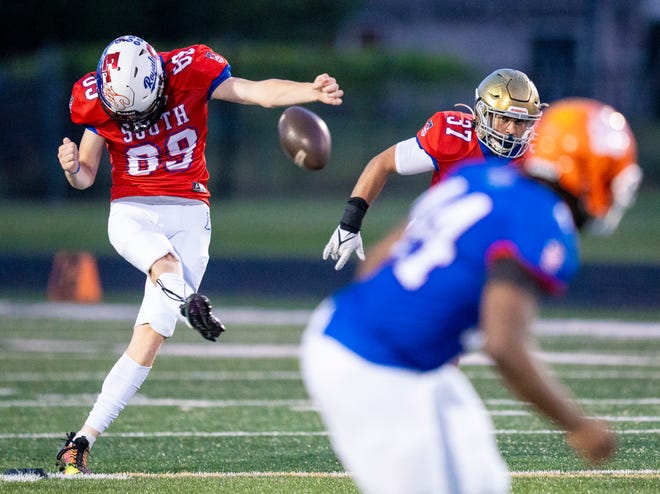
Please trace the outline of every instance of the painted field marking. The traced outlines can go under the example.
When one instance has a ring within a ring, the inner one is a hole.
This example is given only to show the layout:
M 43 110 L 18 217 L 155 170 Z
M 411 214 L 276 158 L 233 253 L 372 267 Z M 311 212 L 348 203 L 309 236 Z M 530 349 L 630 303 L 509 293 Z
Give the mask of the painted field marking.
M 134 321 L 138 311 L 138 305 L 130 304 L 83 304 L 60 302 L 23 302 L 0 299 L 0 316 L 24 319 L 66 319 L 86 321 Z M 541 319 L 534 324 L 534 332 L 538 334 L 551 335 L 587 335 L 609 338 L 634 339 L 660 339 L 660 322 L 634 322 L 614 320 L 563 318 L 561 319 Z M 262 325 L 306 325 L 313 311 L 301 309 L 286 310 L 249 307 L 227 307 L 222 309 L 222 319 L 225 324 Z
M 210 381 L 214 382 L 225 381 L 298 381 L 302 380 L 300 371 L 163 371 L 155 368 L 149 375 L 149 381 Z M 562 379 L 587 380 L 603 380 L 616 379 L 645 380 L 660 381 L 660 370 L 649 369 L 581 370 L 555 369 L 554 374 Z M 45 372 L 27 372 L 23 371 L 15 372 L 10 371 L 3 374 L 4 383 L 55 382 L 62 382 L 62 376 L 58 374 Z M 101 372 L 67 371 L 66 382 L 91 382 L 102 381 L 107 375 L 106 371 Z M 462 370 L 470 379 L 487 380 L 496 380 L 500 378 L 494 370 L 480 370 L 466 365 Z M 6 386 L 0 389 L 0 396 L 11 396 L 16 392 L 13 388 Z
M 159 432 L 104 432 L 104 437 L 126 438 L 131 439 L 160 438 L 184 438 L 191 437 L 214 438 L 267 437 L 325 437 L 330 435 L 327 431 L 210 431 L 206 432 L 200 431 L 163 431 Z M 45 433 L 0 433 L 0 440 L 53 439 L 63 439 L 63 433 L 43 432 Z M 533 430 L 523 429 L 499 429 L 494 432 L 498 435 L 557 435 L 564 434 L 562 430 L 552 429 Z M 633 430 L 625 430 L 617 431 L 617 434 L 660 434 L 660 428 L 655 429 Z
M 129 480 L 133 478 L 162 479 L 176 479 L 197 478 L 201 479 L 250 478 L 350 478 L 350 473 L 338 471 L 328 472 L 284 472 L 268 471 L 262 472 L 255 471 L 251 472 L 180 472 L 158 473 L 136 472 L 123 472 L 111 474 L 65 475 L 59 473 L 49 474 L 48 479 L 54 479 L 72 481 L 76 482 L 98 480 Z M 545 471 L 541 470 L 533 471 L 514 471 L 510 472 L 511 477 L 516 478 L 597 478 L 601 477 L 638 478 L 660 478 L 660 470 L 626 470 L 590 470 L 568 471 L 553 470 Z M 14 476 L 2 475 L 0 480 L 8 482 L 27 481 L 37 481 L 43 478 L 35 475 Z
M 161 349 L 158 355 L 169 356 L 206 358 L 299 358 L 299 344 L 235 344 L 209 345 L 202 343 L 179 343 L 167 342 Z M 106 354 L 110 352 L 121 354 L 125 348 L 125 344 L 117 344 L 109 348 L 102 342 L 83 342 L 71 340 L 9 338 L 3 340 L 3 348 L 10 356 L 19 353 L 44 353 L 53 354 L 60 353 L 69 355 L 84 354 Z M 563 364 L 603 366 L 643 366 L 656 367 L 660 366 L 660 355 L 638 355 L 607 353 L 565 352 L 538 352 L 537 356 L 544 361 L 555 364 Z M 478 353 L 461 356 L 461 364 L 465 366 L 491 366 L 493 361 L 485 355 Z
M 297 371 L 172 371 L 163 371 L 156 369 L 149 374 L 149 381 L 189 381 L 193 380 L 202 381 L 277 381 L 301 380 L 301 374 Z M 47 381 L 62 382 L 62 376 L 58 374 L 38 372 L 8 372 L 3 374 L 4 383 L 15 382 L 43 382 Z M 101 381 L 107 376 L 107 372 L 66 372 L 66 382 L 93 381 Z M 0 396 L 8 396 L 7 392 L 0 388 Z
M 279 399 L 275 400 L 261 399 L 218 399 L 214 400 L 204 399 L 153 398 L 138 393 L 131 400 L 132 406 L 166 407 L 178 407 L 183 409 L 202 408 L 251 407 L 285 407 L 310 409 L 313 405 L 309 399 Z M 33 400 L 0 400 L 0 408 L 23 407 L 27 408 L 44 407 L 78 407 L 86 405 L 91 405 L 95 402 L 97 395 L 89 392 L 89 394 L 42 394 Z M 631 406 L 655 406 L 660 405 L 660 398 L 632 398 L 628 399 L 606 398 L 593 399 L 586 398 L 577 400 L 581 403 L 593 406 L 602 405 Z M 489 407 L 507 406 L 512 407 L 525 407 L 525 403 L 512 399 L 486 399 L 482 401 Z

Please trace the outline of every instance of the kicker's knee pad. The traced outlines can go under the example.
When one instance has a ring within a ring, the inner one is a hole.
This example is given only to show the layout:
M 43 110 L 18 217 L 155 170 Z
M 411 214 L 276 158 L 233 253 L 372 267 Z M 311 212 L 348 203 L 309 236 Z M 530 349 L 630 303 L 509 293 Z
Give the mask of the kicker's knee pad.
M 146 281 L 143 301 L 136 320 L 136 325 L 149 324 L 157 332 L 167 338 L 173 335 L 177 321 L 180 316 L 180 307 L 188 296 L 194 291 L 179 274 L 171 273 L 164 273 L 160 277 L 158 286 L 151 283 L 150 278 Z
M 171 300 L 167 300 L 160 287 L 153 284 L 149 278 L 146 279 L 144 295 L 136 320 L 135 325 L 149 324 L 153 330 L 167 338 L 171 337 L 174 332 L 178 316 L 171 308 Z

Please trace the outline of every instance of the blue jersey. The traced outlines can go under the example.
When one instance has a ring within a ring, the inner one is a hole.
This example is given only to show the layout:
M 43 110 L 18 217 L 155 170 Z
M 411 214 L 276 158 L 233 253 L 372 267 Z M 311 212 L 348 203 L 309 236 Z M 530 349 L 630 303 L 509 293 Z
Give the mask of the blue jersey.
M 578 268 L 578 239 L 570 211 L 563 201 L 549 188 L 521 174 L 515 166 L 503 166 L 501 161 L 493 159 L 486 164 L 457 167 L 445 180 L 422 195 L 412 207 L 408 226 L 401 240 L 393 247 L 388 260 L 366 280 L 353 282 L 333 296 L 335 312 L 325 332 L 362 357 L 375 363 L 424 371 L 439 367 L 465 351 L 468 337 L 476 330 L 481 295 L 490 263 L 503 257 L 515 259 L 538 280 L 540 287 L 549 292 L 561 292 Z

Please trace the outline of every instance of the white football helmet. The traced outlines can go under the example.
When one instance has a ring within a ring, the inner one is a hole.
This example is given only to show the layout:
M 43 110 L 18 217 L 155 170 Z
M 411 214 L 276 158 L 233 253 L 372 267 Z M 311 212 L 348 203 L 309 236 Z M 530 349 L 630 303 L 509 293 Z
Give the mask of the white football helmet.
M 161 116 L 165 103 L 165 76 L 161 59 L 158 54 L 150 44 L 136 36 L 126 35 L 113 40 L 105 49 L 99 61 L 96 74 L 99 97 L 105 111 L 116 121 L 134 131 L 144 130 L 153 124 Z
M 542 108 L 547 105 L 540 102 L 538 91 L 530 79 L 521 71 L 506 68 L 496 70 L 490 74 L 480 83 L 475 92 L 475 127 L 479 141 L 485 145 L 496 155 L 508 158 L 516 158 L 522 155 L 528 149 L 534 138 L 536 125 L 542 114 Z M 524 127 L 522 133 L 519 137 L 509 133 L 498 132 L 495 118 L 510 119 Z

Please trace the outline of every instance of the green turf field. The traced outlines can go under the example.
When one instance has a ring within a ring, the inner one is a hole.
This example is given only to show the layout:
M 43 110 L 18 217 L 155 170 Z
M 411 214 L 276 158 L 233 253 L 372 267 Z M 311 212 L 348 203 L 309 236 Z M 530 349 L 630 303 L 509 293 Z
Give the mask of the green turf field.
M 135 307 L 121 304 L 99 313 L 101 306 L 23 305 L 0 300 L 0 474 L 9 468 L 43 468 L 53 477 L 36 481 L 0 479 L 0 492 L 117 493 L 225 492 L 230 493 L 349 493 L 358 492 L 333 453 L 319 417 L 308 400 L 298 372 L 297 346 L 308 311 L 253 310 L 237 307 L 224 309 L 223 316 L 229 329 L 216 344 L 206 342 L 183 325 L 165 345 L 153 371 L 134 400 L 95 445 L 89 463 L 94 476 L 64 480 L 55 475 L 54 457 L 66 432 L 77 429 L 85 419 L 105 375 L 127 343 Z M 495 423 L 498 442 L 513 473 L 513 493 L 658 493 L 660 485 L 660 324 L 651 322 L 545 319 L 536 327 L 544 358 L 580 398 L 590 413 L 608 419 L 619 433 L 619 451 L 614 461 L 590 470 L 565 447 L 560 433 L 506 393 L 489 367 L 476 357 L 464 359 L 462 366 L 485 401 Z
M 213 234 L 210 251 L 212 257 L 296 257 L 320 260 L 323 249 L 341 217 L 349 191 L 334 191 L 321 198 L 300 197 L 289 195 L 235 199 L 227 201 L 217 197 L 212 204 Z M 0 203 L 0 222 L 3 226 L 3 234 L 0 238 L 0 253 L 24 255 L 51 255 L 59 249 L 89 250 L 97 255 L 117 256 L 107 238 L 107 224 L 108 204 L 102 201 L 86 202 L 72 200 L 60 203 L 8 202 Z M 660 190 L 649 188 L 641 191 L 636 204 L 625 216 L 616 232 L 608 238 L 586 235 L 582 237 L 582 255 L 585 262 L 603 261 L 660 264 L 660 207 Z M 408 194 L 389 195 L 387 189 L 370 208 L 363 224 L 363 239 L 367 249 L 387 230 L 397 224 L 405 215 L 411 200 L 426 187 L 426 182 L 411 181 L 410 177 L 392 177 L 396 185 L 409 184 Z

